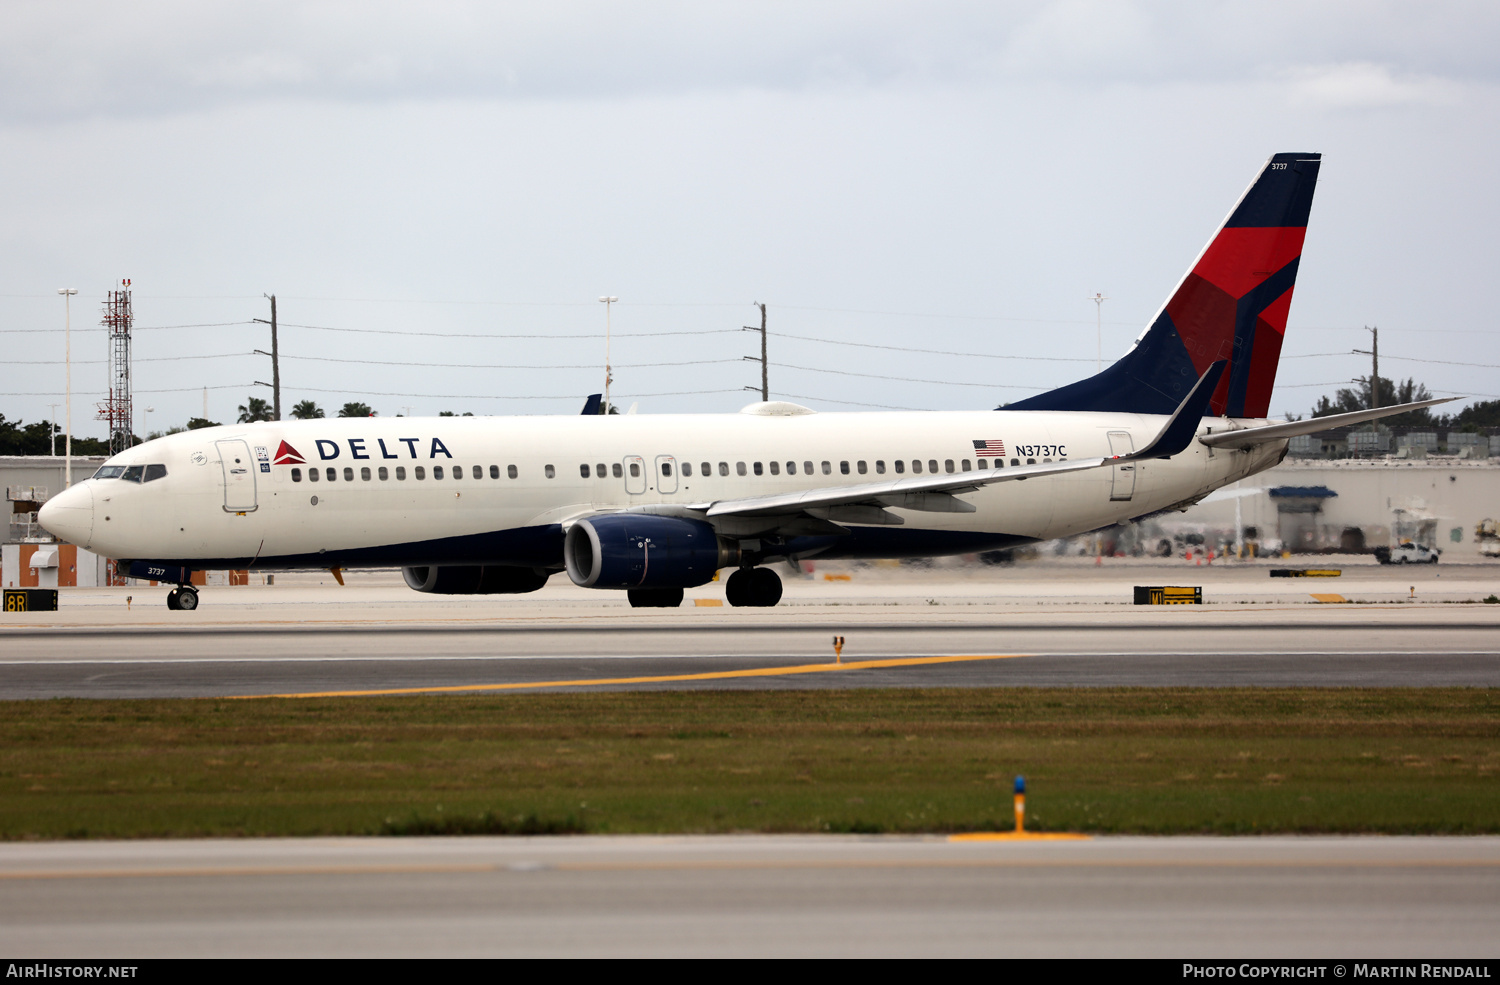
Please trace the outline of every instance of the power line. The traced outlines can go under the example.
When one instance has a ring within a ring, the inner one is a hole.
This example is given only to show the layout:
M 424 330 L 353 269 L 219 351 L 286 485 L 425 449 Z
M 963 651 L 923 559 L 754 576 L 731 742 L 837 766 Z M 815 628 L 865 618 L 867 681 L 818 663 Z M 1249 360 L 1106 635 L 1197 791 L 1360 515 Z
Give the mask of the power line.
M 946 386 L 960 386 L 990 389 L 1019 389 L 1038 392 L 1046 388 L 987 383 L 972 383 L 889 376 L 823 368 L 818 368 L 779 363 L 778 368 L 855 377 L 892 381 L 934 384 Z

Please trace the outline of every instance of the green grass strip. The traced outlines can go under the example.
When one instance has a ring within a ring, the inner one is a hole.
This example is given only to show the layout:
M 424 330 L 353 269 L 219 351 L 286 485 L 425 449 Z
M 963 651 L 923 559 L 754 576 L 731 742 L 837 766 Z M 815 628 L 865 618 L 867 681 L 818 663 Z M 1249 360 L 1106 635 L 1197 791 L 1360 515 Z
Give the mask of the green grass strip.
M 0 838 L 732 832 L 963 832 L 1011 828 L 1010 782 L 1018 772 L 1029 780 L 1028 828 L 1103 833 L 1495 833 L 1500 828 L 1500 692 L 1494 689 L 1010 689 L 574 692 L 569 693 L 262 700 L 64 700 L 4 702 L 0 724 Z

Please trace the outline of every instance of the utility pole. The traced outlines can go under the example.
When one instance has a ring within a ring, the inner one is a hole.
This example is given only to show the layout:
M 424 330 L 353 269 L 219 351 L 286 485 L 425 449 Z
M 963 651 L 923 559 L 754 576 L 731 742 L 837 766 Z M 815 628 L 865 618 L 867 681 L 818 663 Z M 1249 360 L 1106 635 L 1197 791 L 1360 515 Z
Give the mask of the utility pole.
M 1096 363 L 1096 372 L 1102 371 L 1102 303 L 1109 299 L 1100 292 L 1096 292 L 1096 294 L 1088 298 L 1096 303 L 1096 344 L 1097 348 Z
M 610 319 L 612 304 L 618 302 L 619 298 L 614 296 L 603 296 L 598 298 L 599 301 L 606 304 L 606 354 L 604 399 L 601 409 L 602 414 L 607 415 L 611 414 L 610 387 L 612 380 L 612 369 L 610 361 L 610 342 L 611 330 Z
M 1380 405 L 1378 365 L 1378 327 L 1365 326 L 1365 330 L 1372 332 L 1372 350 L 1351 350 L 1357 354 L 1367 354 L 1372 356 L 1372 373 L 1370 381 L 1371 393 L 1371 409 L 1378 409 Z
M 65 487 L 71 487 L 71 345 L 70 322 L 70 298 L 78 293 L 77 289 L 64 288 L 57 291 L 65 297 L 65 338 L 66 388 L 65 473 Z
M 269 321 L 262 319 L 252 319 L 256 322 L 269 325 L 271 329 L 271 353 L 266 353 L 260 350 L 254 350 L 259 354 L 269 355 L 272 361 L 273 371 L 272 377 L 273 401 L 273 420 L 278 421 L 282 419 L 281 410 L 279 364 L 279 352 L 277 322 L 277 304 L 275 295 L 262 295 L 270 299 L 271 311 L 271 317 Z
M 761 323 L 758 329 L 753 326 L 742 326 L 747 331 L 759 331 L 761 344 L 761 354 L 759 358 L 751 356 L 743 357 L 747 361 L 758 361 L 761 365 L 761 384 L 760 389 L 762 401 L 769 401 L 768 372 L 767 323 L 767 307 L 765 303 L 753 303 L 760 309 Z M 754 390 L 754 386 L 744 388 Z

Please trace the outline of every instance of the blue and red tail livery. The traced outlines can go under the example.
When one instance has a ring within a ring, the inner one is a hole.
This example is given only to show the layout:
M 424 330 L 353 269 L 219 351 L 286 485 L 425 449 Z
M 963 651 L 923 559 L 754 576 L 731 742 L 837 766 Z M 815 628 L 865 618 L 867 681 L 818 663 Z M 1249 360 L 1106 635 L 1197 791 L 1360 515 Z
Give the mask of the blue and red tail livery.
M 1008 405 L 1009 410 L 1056 410 L 1170 414 L 1214 361 L 1229 361 L 1208 408 L 1214 416 L 1262 418 L 1267 415 L 1321 157 L 1311 153 L 1282 153 L 1270 159 L 1149 327 L 1125 356 L 1096 376 Z

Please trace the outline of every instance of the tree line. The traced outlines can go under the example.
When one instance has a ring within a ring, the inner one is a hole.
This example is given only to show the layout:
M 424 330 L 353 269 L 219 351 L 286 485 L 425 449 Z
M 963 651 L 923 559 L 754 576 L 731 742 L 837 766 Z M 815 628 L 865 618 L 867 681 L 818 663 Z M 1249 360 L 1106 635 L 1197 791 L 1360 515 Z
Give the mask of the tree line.
M 1423 427 L 1474 432 L 1487 427 L 1500 427 L 1500 399 L 1474 403 L 1453 414 L 1434 414 L 1430 407 L 1382 419 L 1379 424 L 1391 427 Z M 1314 418 L 1372 408 L 1372 389 L 1369 377 L 1358 377 L 1354 388 L 1340 388 L 1332 399 L 1324 395 L 1312 409 L 1310 416 Z M 1400 381 L 1387 377 L 1378 377 L 1379 406 L 1385 407 L 1431 399 L 1432 395 L 1426 386 L 1410 378 Z

